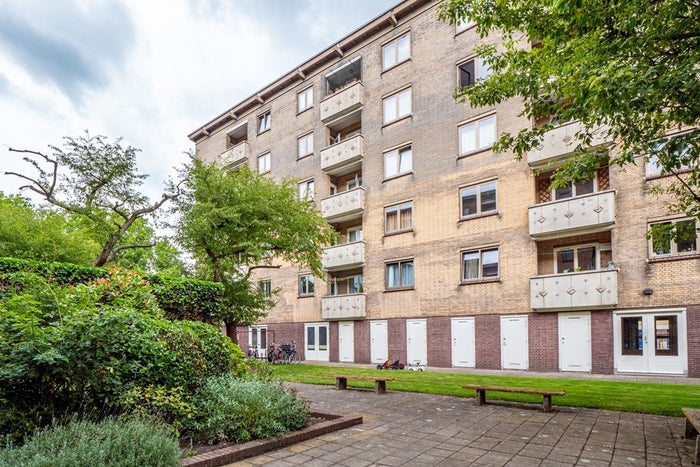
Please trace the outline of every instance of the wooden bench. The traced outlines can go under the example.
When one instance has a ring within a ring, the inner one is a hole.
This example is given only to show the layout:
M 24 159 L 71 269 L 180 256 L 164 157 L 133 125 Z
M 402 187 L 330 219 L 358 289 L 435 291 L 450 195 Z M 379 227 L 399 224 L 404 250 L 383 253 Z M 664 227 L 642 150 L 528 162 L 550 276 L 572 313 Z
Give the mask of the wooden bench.
M 693 439 L 695 436 L 695 451 L 693 461 L 694 464 L 700 464 L 700 409 L 682 408 L 683 413 L 686 417 L 685 438 L 688 439 Z
M 347 389 L 347 379 L 360 380 L 373 380 L 375 384 L 375 388 L 374 389 L 376 394 L 386 394 L 386 382 L 395 380 L 392 378 L 379 377 L 363 376 L 353 376 L 335 375 L 336 381 L 336 389 Z
M 471 389 L 476 391 L 476 405 L 484 405 L 486 402 L 486 391 L 509 392 L 514 393 L 535 394 L 543 396 L 543 406 L 544 412 L 550 412 L 552 409 L 552 401 L 551 399 L 553 395 L 562 396 L 567 393 L 564 391 L 558 391 L 544 390 L 525 388 L 504 387 L 494 386 L 472 385 L 466 385 L 462 387 L 466 389 Z

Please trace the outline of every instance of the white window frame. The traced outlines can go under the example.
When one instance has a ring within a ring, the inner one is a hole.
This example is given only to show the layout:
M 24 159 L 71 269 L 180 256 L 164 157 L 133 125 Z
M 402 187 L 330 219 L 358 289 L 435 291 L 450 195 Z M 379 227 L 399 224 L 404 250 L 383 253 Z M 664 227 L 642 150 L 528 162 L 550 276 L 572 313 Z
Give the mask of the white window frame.
M 691 222 L 695 224 L 696 239 L 695 240 L 695 250 L 679 251 L 678 239 L 670 239 L 670 242 L 667 253 L 664 249 L 659 253 L 659 249 L 654 249 L 653 238 L 649 238 L 649 258 L 681 257 L 687 255 L 696 255 L 699 253 L 698 246 L 698 223 L 693 218 L 676 218 L 674 219 L 662 220 L 649 223 L 649 228 L 656 224 L 662 224 L 667 223 L 674 224 Z
M 297 95 L 297 113 L 300 113 L 313 107 L 313 86 L 311 86 L 301 91 Z
M 387 70 L 409 60 L 411 56 L 411 49 L 410 30 L 382 46 L 382 69 Z
M 258 115 L 257 120 L 257 133 L 260 134 L 271 129 L 271 110 L 267 110 L 267 111 L 262 113 Z
M 409 144 L 398 148 L 384 152 L 383 156 L 384 162 L 384 178 L 389 179 L 413 172 L 412 161 L 413 160 L 412 153 L 412 145 Z M 392 173 L 389 172 L 390 164 L 388 159 L 395 156 L 395 161 Z M 406 170 L 400 170 L 405 161 L 408 166 L 403 168 Z
M 407 201 L 407 202 L 385 207 L 384 210 L 384 214 L 385 234 L 391 234 L 412 231 L 414 224 L 414 216 L 413 201 Z M 401 226 L 402 222 L 401 213 L 408 210 L 410 207 L 411 225 L 408 227 L 402 228 Z M 389 230 L 388 220 L 388 214 L 392 212 L 396 212 L 397 222 L 397 228 L 393 230 Z
M 313 296 L 315 293 L 315 277 L 311 274 L 303 274 L 298 276 L 298 296 L 301 297 Z
M 385 125 L 407 117 L 412 114 L 412 88 L 408 87 L 388 96 L 383 99 L 383 122 Z M 406 104 L 403 99 L 408 99 L 408 104 L 402 106 L 402 103 Z
M 585 193 L 581 195 L 577 193 L 577 185 L 570 182 L 572 195 L 569 197 L 557 197 L 557 188 L 551 188 L 551 199 L 554 201 L 576 198 L 576 197 L 581 196 L 590 195 L 599 192 L 597 176 L 597 170 L 592 179 L 593 185 L 593 189 L 591 193 Z M 581 183 L 577 184 L 581 186 Z
M 352 179 L 348 180 L 346 183 L 346 190 L 350 190 L 361 187 L 362 185 L 362 177 L 358 175 L 357 175 Z
M 258 281 L 258 289 L 261 294 L 266 298 L 271 298 L 272 296 L 272 292 L 271 279 L 262 279 Z
M 262 174 L 270 172 L 271 168 L 271 151 L 261 155 L 257 157 L 257 165 L 258 173 Z
M 580 244 L 563 247 L 553 248 L 553 274 L 564 274 L 574 272 L 580 267 L 578 263 L 578 249 L 591 248 L 591 247 L 595 248 L 596 269 L 593 270 L 601 270 L 601 264 L 600 255 L 601 251 L 599 243 L 587 243 L 585 244 Z M 566 251 L 569 250 L 573 250 L 574 266 L 574 270 L 558 273 L 558 253 L 562 251 Z
M 297 158 L 299 159 L 313 154 L 313 148 L 314 142 L 313 131 L 302 136 L 297 139 L 297 152 L 298 150 Z
M 498 185 L 497 180 L 490 180 L 477 184 L 465 186 L 460 188 L 459 193 L 460 215 L 461 220 L 489 213 L 494 213 L 498 211 Z M 495 187 L 495 208 L 486 211 L 482 210 L 482 188 L 493 184 Z M 464 212 L 464 196 L 463 192 L 470 189 L 474 189 L 476 193 L 476 212 L 465 215 Z
M 363 228 L 362 226 L 358 226 L 356 227 L 351 227 L 347 229 L 347 238 L 348 242 L 346 243 L 351 243 L 358 242 L 363 240 Z M 355 238 L 354 240 L 350 240 L 350 238 L 351 234 L 355 234 Z
M 464 61 L 458 64 L 458 85 L 461 87 L 467 87 L 475 85 L 479 81 L 486 79 L 492 75 L 492 71 L 489 65 L 485 62 L 483 58 L 479 57 L 474 57 L 474 58 Z M 462 84 L 461 73 L 461 67 L 470 63 L 474 63 L 473 67 L 475 76 L 471 83 L 466 84 Z
M 484 280 L 495 280 L 500 278 L 501 267 L 500 266 L 500 247 L 495 245 L 478 248 L 464 250 L 460 252 L 460 261 L 461 283 L 466 283 Z M 484 253 L 487 253 L 496 251 L 496 259 L 497 275 L 484 276 Z M 476 254 L 478 257 L 478 273 L 477 277 L 472 277 L 466 278 L 465 256 L 469 254 Z
M 476 153 L 491 148 L 496 141 L 497 129 L 497 119 L 496 114 L 492 114 L 470 122 L 469 122 L 458 127 L 459 139 L 459 151 L 460 157 Z M 474 148 L 465 148 L 465 140 L 464 140 L 467 129 L 474 129 Z M 482 134 L 482 128 L 487 120 L 493 120 L 493 135 Z
M 392 261 L 385 262 L 385 290 L 390 290 L 413 289 L 415 286 L 415 265 L 414 258 L 409 258 Z M 410 263 L 412 270 L 411 276 L 413 281 L 409 284 L 403 284 L 402 266 L 408 264 Z M 389 268 L 395 266 L 397 267 L 397 277 L 398 283 L 395 285 L 390 285 L 389 280 Z
M 304 200 L 313 201 L 314 199 L 314 192 L 315 186 L 313 177 L 298 183 L 298 195 L 300 200 Z

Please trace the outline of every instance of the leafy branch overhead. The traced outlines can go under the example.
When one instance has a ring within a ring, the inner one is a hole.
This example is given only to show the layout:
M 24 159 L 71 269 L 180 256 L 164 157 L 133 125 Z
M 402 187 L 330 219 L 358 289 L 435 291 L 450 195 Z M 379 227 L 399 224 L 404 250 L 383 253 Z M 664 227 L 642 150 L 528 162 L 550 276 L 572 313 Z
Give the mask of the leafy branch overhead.
M 512 150 L 518 159 L 541 143 L 543 135 L 557 123 L 579 120 L 583 128 L 576 134 L 579 144 L 555 175 L 555 186 L 591 177 L 602 156 L 610 158 L 610 163 L 621 166 L 651 157 L 664 174 L 672 175 L 675 183 L 665 192 L 675 199 L 669 208 L 695 218 L 700 216 L 700 191 L 698 159 L 700 155 L 700 46 L 700 2 L 696 0 L 634 0 L 561 2 L 548 0 L 513 2 L 494 0 L 442 0 L 438 15 L 448 23 L 474 18 L 483 43 L 475 50 L 490 65 L 491 76 L 473 85 L 455 90 L 455 98 L 474 107 L 495 105 L 516 97 L 524 101 L 523 115 L 536 123 L 515 134 L 501 134 L 495 150 Z M 596 149 L 595 141 L 612 140 L 612 145 Z
M 9 171 L 4 174 L 20 178 L 27 183 L 20 189 L 32 191 L 52 205 L 85 222 L 96 235 L 102 249 L 93 262 L 93 266 L 101 266 L 114 260 L 121 251 L 139 248 L 151 248 L 156 244 L 150 241 L 143 243 L 126 241 L 129 229 L 143 219 L 159 210 L 165 203 L 179 197 L 179 184 L 172 186 L 170 192 L 164 193 L 158 201 L 151 202 L 139 189 L 148 175 L 139 174 L 136 165 L 136 155 L 139 150 L 130 146 L 122 146 L 120 138 L 110 143 L 104 135 L 92 136 L 86 131 L 84 135 L 76 138 L 65 136 L 63 147 L 50 146 L 52 153 L 48 155 L 34 150 L 10 148 L 8 151 L 26 155 L 22 158 L 33 167 L 35 175 Z

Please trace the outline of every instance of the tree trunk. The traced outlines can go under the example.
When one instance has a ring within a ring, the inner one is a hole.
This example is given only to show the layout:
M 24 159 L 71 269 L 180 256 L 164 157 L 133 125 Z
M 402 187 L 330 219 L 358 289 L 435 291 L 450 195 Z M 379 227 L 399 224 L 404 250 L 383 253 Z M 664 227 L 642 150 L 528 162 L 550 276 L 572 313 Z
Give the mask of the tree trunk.
M 226 331 L 226 335 L 236 344 L 238 344 L 238 338 L 236 330 L 236 323 L 230 323 L 226 322 L 225 325 Z

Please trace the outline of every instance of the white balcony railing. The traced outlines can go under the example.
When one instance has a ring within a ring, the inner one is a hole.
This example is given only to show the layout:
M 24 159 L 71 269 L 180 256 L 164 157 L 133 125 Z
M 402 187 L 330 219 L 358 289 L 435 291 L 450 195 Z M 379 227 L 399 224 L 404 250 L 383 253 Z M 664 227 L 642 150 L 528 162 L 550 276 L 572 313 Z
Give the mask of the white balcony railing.
M 326 148 L 321 151 L 321 168 L 327 173 L 331 175 L 338 175 L 355 171 L 361 169 L 362 160 L 364 148 L 364 139 L 362 135 L 357 135 L 332 145 Z
M 537 205 L 528 208 L 529 224 L 529 233 L 531 237 L 539 239 L 550 237 L 564 236 L 608 230 L 615 223 L 615 191 L 611 190 Z
M 321 200 L 321 211 L 322 215 L 327 221 L 332 223 L 343 222 L 359 218 L 361 218 L 365 203 L 364 188 L 360 187 L 345 191 Z
M 552 311 L 611 308 L 617 305 L 618 297 L 618 269 L 609 269 L 607 270 L 587 271 L 553 275 L 539 276 L 530 279 L 531 308 L 542 311 Z
M 553 160 L 568 154 L 574 151 L 581 141 L 575 135 L 584 128 L 580 121 L 573 121 L 554 128 L 545 134 L 540 145 L 527 153 L 527 160 L 529 165 L 533 167 L 539 167 L 545 165 Z M 590 146 L 594 147 L 610 142 L 607 138 L 607 128 L 602 127 L 594 131 L 594 136 Z
M 331 271 L 349 269 L 362 266 L 365 260 L 365 246 L 364 242 L 361 241 L 325 248 L 322 253 L 322 265 L 324 269 Z
M 365 294 L 350 294 L 348 295 L 326 296 L 322 298 L 322 318 L 325 320 L 363 319 L 366 315 L 366 298 Z
M 355 110 L 362 106 L 363 85 L 359 82 L 349 86 L 326 97 L 321 103 L 320 117 L 323 122 L 327 123 Z
M 248 157 L 249 153 L 249 145 L 247 141 L 244 141 L 232 147 L 220 154 L 219 161 L 222 166 L 227 166 L 239 162 Z

